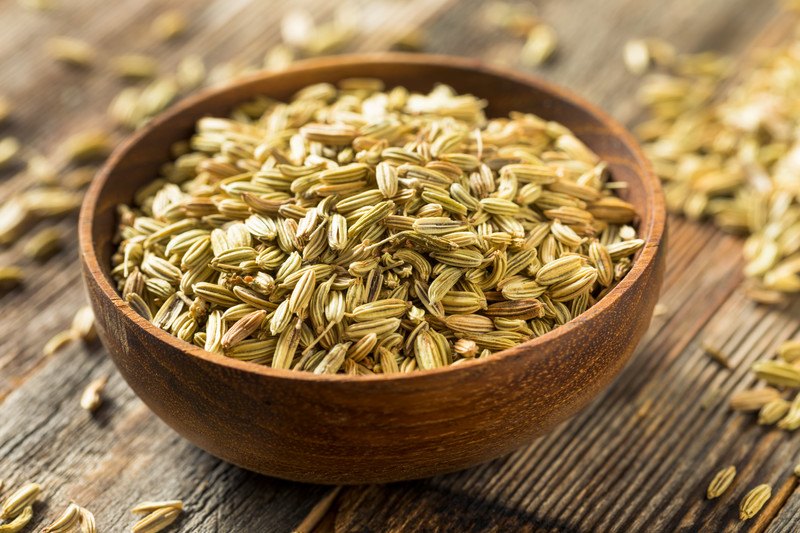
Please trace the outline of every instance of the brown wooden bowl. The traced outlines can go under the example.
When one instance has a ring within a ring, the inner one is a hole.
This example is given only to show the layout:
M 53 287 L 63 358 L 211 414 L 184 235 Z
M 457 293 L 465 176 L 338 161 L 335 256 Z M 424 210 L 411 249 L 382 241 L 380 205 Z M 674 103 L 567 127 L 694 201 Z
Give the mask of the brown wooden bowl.
M 208 90 L 179 103 L 131 137 L 114 152 L 91 185 L 80 213 L 80 246 L 84 277 L 102 340 L 127 382 L 152 410 L 179 433 L 210 453 L 247 469 L 290 480 L 335 484 L 373 483 L 413 479 L 456 470 L 501 456 L 530 442 L 580 410 L 611 382 L 629 357 L 648 326 L 659 294 L 664 264 L 665 210 L 659 182 L 634 140 L 621 125 L 582 99 L 530 76 L 488 67 L 470 59 L 429 55 L 383 54 L 309 60 L 280 73 L 261 72 L 227 87 Z M 452 367 L 406 374 L 350 377 L 278 370 L 206 352 L 157 328 L 135 313 L 118 295 L 109 276 L 117 204 L 130 202 L 136 189 L 154 178 L 160 165 L 168 160 L 171 143 L 189 137 L 197 120 L 204 115 L 224 115 L 237 104 L 259 94 L 285 99 L 307 84 L 364 76 L 380 78 L 389 86 L 399 85 L 426 91 L 439 81 L 489 100 L 488 116 L 500 116 L 514 110 L 534 113 L 563 123 L 609 163 L 614 179 L 628 184 L 622 195 L 636 206 L 640 219 L 640 234 L 647 241 L 624 280 L 597 304 L 561 328 L 492 357 Z

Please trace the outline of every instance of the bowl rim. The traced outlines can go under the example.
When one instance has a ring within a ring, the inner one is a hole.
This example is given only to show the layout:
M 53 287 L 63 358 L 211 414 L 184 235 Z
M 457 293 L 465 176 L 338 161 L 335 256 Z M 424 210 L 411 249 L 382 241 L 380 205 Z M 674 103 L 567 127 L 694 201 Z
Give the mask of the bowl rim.
M 179 101 L 154 118 L 144 127 L 130 135 L 118 145 L 96 174 L 83 200 L 78 223 L 79 251 L 85 270 L 116 310 L 146 333 L 191 357 L 232 369 L 270 378 L 290 379 L 301 382 L 378 383 L 410 380 L 415 381 L 430 379 L 471 369 L 486 369 L 515 357 L 537 357 L 536 347 L 570 334 L 579 324 L 594 319 L 623 296 L 628 289 L 639 281 L 645 271 L 653 267 L 664 236 L 666 224 L 666 208 L 660 182 L 639 144 L 625 127 L 601 109 L 569 90 L 526 73 L 490 65 L 475 59 L 448 55 L 390 52 L 351 54 L 301 60 L 280 71 L 259 71 L 220 86 L 204 89 Z M 407 373 L 359 375 L 320 374 L 274 368 L 231 358 L 205 350 L 158 328 L 135 312 L 121 297 L 111 283 L 98 259 L 92 240 L 95 213 L 102 191 L 119 162 L 142 140 L 180 113 L 239 86 L 296 73 L 345 65 L 352 66 L 378 63 L 410 64 L 459 69 L 506 79 L 533 87 L 592 115 L 610 134 L 630 151 L 642 172 L 635 172 L 644 185 L 646 202 L 650 208 L 650 217 L 642 228 L 645 242 L 631 269 L 622 280 L 597 303 L 565 324 L 541 336 L 495 353 L 489 358 L 471 360 L 457 365 Z

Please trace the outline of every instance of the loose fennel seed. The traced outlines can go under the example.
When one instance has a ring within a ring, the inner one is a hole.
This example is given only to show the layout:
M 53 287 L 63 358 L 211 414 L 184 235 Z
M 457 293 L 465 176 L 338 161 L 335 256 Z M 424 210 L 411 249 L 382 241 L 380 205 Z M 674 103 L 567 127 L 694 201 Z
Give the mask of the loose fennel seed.
M 145 515 L 133 525 L 132 530 L 135 533 L 156 533 L 162 530 L 174 522 L 179 516 L 183 509 L 183 503 L 179 500 L 169 500 L 171 501 L 149 502 L 142 502 L 130 510 L 134 514 L 143 514 Z
M 75 340 L 75 336 L 72 330 L 64 330 L 57 333 L 46 342 L 43 348 L 43 356 L 49 357 L 54 355 L 70 344 Z
M 771 496 L 772 490 L 770 486 L 766 484 L 762 484 L 755 487 L 748 492 L 740 504 L 739 511 L 740 509 L 739 516 L 740 520 L 747 520 L 755 516 L 762 508 Z
M 0 140 L 0 169 L 10 164 L 15 159 L 21 148 L 21 144 L 17 138 L 8 136 Z
M 708 500 L 717 498 L 727 491 L 727 490 L 731 485 L 737 473 L 735 466 L 728 466 L 715 474 L 707 489 L 707 496 Z
M 45 261 L 57 253 L 62 248 L 61 231 L 53 227 L 47 227 L 42 229 L 29 238 L 23 248 L 23 254 L 33 260 L 42 262 Z
M 800 361 L 800 340 L 786 340 L 778 348 L 778 354 L 780 358 L 789 363 L 795 363 Z
M 92 46 L 83 40 L 66 37 L 54 37 L 46 42 L 46 51 L 53 59 L 76 67 L 87 68 L 91 66 L 96 56 L 96 51 Z
M 13 266 L 0 266 L 0 294 L 11 290 L 23 284 L 24 278 L 23 270 L 21 267 Z
M 151 31 L 156 38 L 162 41 L 169 41 L 183 34 L 186 30 L 188 23 L 186 16 L 181 10 L 173 9 L 164 12 L 157 16 L 153 21 L 151 27 Z
M 23 530 L 31 520 L 33 517 L 33 508 L 31 504 L 22 509 L 22 511 L 9 521 L 0 524 L 0 533 L 17 533 Z
M 61 533 L 70 531 L 79 526 L 81 519 L 81 509 L 76 503 L 70 503 L 64 511 L 51 523 L 42 530 L 42 533 Z
M 118 76 L 129 79 L 149 79 L 155 77 L 158 71 L 158 62 L 152 57 L 140 54 L 127 54 L 115 57 L 111 61 L 111 66 Z
M 794 104 L 800 94 L 800 59 L 796 53 L 799 39 L 795 36 L 793 41 L 761 51 L 755 65 L 738 74 L 728 83 L 722 83 L 732 72 L 727 58 L 710 53 L 676 55 L 669 45 L 654 40 L 626 45 L 626 63 L 637 73 L 645 69 L 644 48 L 661 71 L 645 77 L 639 92 L 639 101 L 650 111 L 650 117 L 639 125 L 636 130 L 662 181 L 668 208 L 692 219 L 708 218 L 725 231 L 748 235 L 744 248 L 745 271 L 748 281 L 745 294 L 762 303 L 781 303 L 783 294 L 800 292 L 800 197 L 797 193 L 800 114 Z
M 94 314 L 90 306 L 84 306 L 77 311 L 73 319 L 70 330 L 74 338 L 82 340 L 88 343 L 93 342 L 97 337 Z
M 509 348 L 561 326 L 601 299 L 631 268 L 634 255 L 644 244 L 634 229 L 636 210 L 604 187 L 609 175 L 604 162 L 564 127 L 529 114 L 513 113 L 507 118 L 486 119 L 482 100 L 441 85 L 424 95 L 399 87 L 387 89 L 379 79 L 343 79 L 338 87 L 324 83 L 304 88 L 288 104 L 262 97 L 237 107 L 230 118 L 206 117 L 197 122 L 195 136 L 174 148 L 176 159 L 162 168 L 162 175 L 135 195 L 133 206 L 119 206 L 119 240 L 111 271 L 121 293 L 138 313 L 170 333 L 207 350 L 277 368 L 360 375 L 442 367 Z
M 770 387 L 759 388 L 739 391 L 731 395 L 729 402 L 731 409 L 739 411 L 758 411 L 766 404 L 780 397 L 780 393 L 775 389 Z
M 36 483 L 27 483 L 7 497 L 0 508 L 0 520 L 7 520 L 15 518 L 27 508 L 31 506 L 36 500 L 41 491 L 41 486 Z
M 108 380 L 108 376 L 103 376 L 92 381 L 84 390 L 81 397 L 80 402 L 81 407 L 91 413 L 95 412 L 99 408 L 102 403 L 102 395 L 105 389 Z
M 10 101 L 6 96 L 0 95 L 0 124 L 2 124 L 8 120 L 11 114 L 12 105 Z

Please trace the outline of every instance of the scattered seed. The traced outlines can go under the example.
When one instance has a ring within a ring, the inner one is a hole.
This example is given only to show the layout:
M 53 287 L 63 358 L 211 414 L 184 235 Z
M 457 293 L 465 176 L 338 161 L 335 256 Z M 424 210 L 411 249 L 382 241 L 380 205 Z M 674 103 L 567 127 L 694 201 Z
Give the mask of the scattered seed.
M 2 124 L 8 120 L 11 114 L 11 102 L 4 96 L 0 95 L 0 124 Z
M 61 232 L 57 228 L 51 227 L 42 229 L 33 235 L 25 244 L 23 248 L 23 254 L 33 260 L 40 261 L 45 261 L 60 251 L 62 247 Z
M 113 147 L 112 139 L 108 133 L 98 130 L 92 130 L 75 134 L 67 138 L 60 147 L 60 152 L 64 155 L 67 160 L 74 162 L 82 162 L 94 160 L 107 156 Z
M 172 9 L 164 12 L 157 16 L 152 23 L 151 30 L 154 36 L 161 41 L 169 41 L 183 34 L 186 30 L 188 23 L 186 17 L 182 11 L 176 9 Z
M 718 363 L 724 367 L 730 369 L 731 365 L 730 361 L 727 355 L 719 349 L 707 342 L 702 342 L 702 348 L 705 354 Z
M 176 80 L 179 86 L 185 91 L 192 90 L 200 86 L 203 82 L 206 76 L 206 69 L 202 58 L 197 55 L 187 55 L 181 59 L 177 67 L 176 74 Z
M 15 266 L 0 266 L 0 292 L 6 292 L 22 285 L 24 280 L 23 269 Z
M 740 504 L 739 511 L 739 517 L 742 521 L 747 520 L 755 516 L 762 508 L 771 496 L 772 490 L 770 486 L 766 484 L 762 484 L 755 487 L 748 492 Z
M 6 137 L 0 140 L 0 169 L 10 164 L 19 152 L 21 148 L 20 142 L 14 137 Z
M 99 408 L 102 403 L 102 395 L 108 380 L 108 376 L 103 376 L 92 381 L 84 390 L 81 397 L 80 402 L 81 407 L 91 413 L 95 412 Z
M 644 40 L 639 39 L 629 41 L 625 44 L 623 56 L 626 68 L 633 74 L 638 75 L 642 75 L 649 69 L 651 62 L 650 51 L 647 42 Z
M 520 54 L 520 61 L 524 67 L 536 67 L 548 61 L 552 56 L 556 50 L 558 43 L 557 35 L 555 31 L 551 26 L 544 24 L 538 24 L 529 31 L 527 40 Z
M 155 77 L 158 71 L 158 64 L 156 60 L 149 56 L 138 54 L 127 54 L 115 57 L 111 61 L 111 65 L 117 75 L 123 78 L 138 79 L 149 79 Z
M 85 41 L 78 39 L 66 37 L 53 37 L 46 42 L 46 50 L 51 57 L 56 60 L 76 67 L 87 68 L 91 66 L 95 58 L 96 53 L 93 47 Z
M 25 509 L 30 508 L 37 498 L 41 491 L 41 486 L 35 483 L 26 483 L 6 498 L 0 509 L 0 519 L 5 520 L 13 519 L 25 511 Z
M 782 343 L 778 348 L 778 355 L 785 361 L 789 363 L 794 363 L 800 361 L 800 340 L 789 340 Z
M 763 388 L 751 389 L 739 391 L 732 395 L 729 402 L 731 409 L 739 411 L 757 411 L 770 402 L 780 397 L 780 393 L 775 389 L 771 387 L 765 387 Z
M 284 44 L 279 44 L 269 49 L 264 58 L 263 65 L 264 69 L 271 70 L 282 70 L 290 66 L 295 61 L 295 54 L 291 47 Z
M 16 533 L 22 531 L 32 519 L 33 515 L 33 509 L 30 504 L 22 509 L 22 511 L 11 520 L 0 525 L 0 533 Z
M 763 425 L 771 425 L 776 423 L 784 417 L 788 412 L 790 408 L 790 403 L 782 398 L 776 398 L 766 403 L 760 408 L 758 416 L 758 424 Z
M 735 466 L 729 466 L 717 472 L 707 488 L 707 496 L 708 500 L 717 498 L 726 492 L 731 485 L 737 473 Z
M 131 512 L 135 514 L 148 513 L 135 523 L 132 529 L 133 533 L 155 533 L 162 530 L 174 522 L 179 516 L 183 509 L 183 503 L 179 500 L 156 502 L 144 502 L 134 507 Z
M 418 52 L 424 49 L 428 39 L 425 33 L 422 29 L 416 28 L 403 32 L 399 37 L 395 39 L 391 46 L 391 49 L 400 51 L 411 52 Z
M 800 388 L 800 368 L 796 367 L 791 364 L 784 361 L 760 360 L 753 363 L 752 368 L 753 372 L 761 379 L 772 385 L 785 387 Z
M 41 533 L 63 533 L 68 532 L 80 524 L 81 520 L 81 509 L 76 503 L 70 503 L 61 515 L 50 524 L 43 529 Z
M 63 349 L 75 340 L 74 333 L 70 330 L 65 330 L 57 333 L 47 341 L 43 348 L 43 355 L 47 357 L 52 356 Z
M 43 12 L 56 10 L 59 6 L 59 2 L 56 0 L 17 0 L 19 5 L 32 10 Z
M 668 208 L 692 219 L 708 218 L 725 231 L 748 235 L 744 248 L 745 274 L 749 278 L 744 294 L 762 304 L 780 304 L 788 293 L 800 292 L 800 260 L 795 256 L 798 248 L 800 201 L 796 195 L 786 195 L 786 185 L 798 171 L 797 129 L 793 127 L 800 118 L 793 106 L 798 93 L 796 84 L 783 82 L 786 72 L 796 71 L 800 63 L 795 51 L 798 43 L 796 36 L 792 41 L 763 51 L 758 60 L 729 83 L 724 83 L 732 71 L 730 60 L 713 53 L 677 55 L 671 45 L 654 39 L 634 42 L 626 48 L 626 64 L 638 74 L 651 62 L 664 71 L 644 78 L 638 99 L 648 108 L 650 117 L 635 129 L 646 144 L 644 148 L 662 179 Z M 773 133 L 761 135 L 765 128 Z

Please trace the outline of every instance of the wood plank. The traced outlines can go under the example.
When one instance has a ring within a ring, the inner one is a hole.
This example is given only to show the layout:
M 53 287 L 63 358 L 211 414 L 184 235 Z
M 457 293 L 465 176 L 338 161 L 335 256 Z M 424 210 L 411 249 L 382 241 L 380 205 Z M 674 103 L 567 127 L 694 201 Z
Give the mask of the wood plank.
M 42 503 L 36 505 L 35 524 L 40 527 L 62 510 L 71 499 L 94 511 L 102 531 L 124 531 L 136 520 L 126 511 L 141 500 L 183 498 L 188 506 L 180 525 L 187 531 L 209 531 L 224 524 L 233 530 L 244 522 L 259 531 L 283 531 L 300 521 L 325 491 L 325 487 L 314 487 L 267 478 L 237 468 L 211 457 L 181 438 L 150 413 L 117 374 L 101 348 L 87 350 L 77 346 L 55 356 L 20 389 L 10 394 L 3 403 L 0 421 L 0 468 L 8 489 L 34 479 L 45 487 Z M 81 410 L 76 402 L 88 380 L 102 375 L 111 375 L 107 392 L 108 400 L 93 417 Z
M 770 355 L 779 341 L 798 332 L 799 302 L 782 309 L 766 309 L 746 301 L 737 289 L 740 279 L 739 241 L 707 227 L 672 218 L 664 303 L 669 311 L 654 321 L 635 358 L 612 386 L 585 411 L 539 441 L 511 456 L 462 472 L 423 481 L 343 489 L 318 531 L 410 530 L 579 531 L 747 529 L 736 520 L 736 507 L 743 494 L 756 483 L 772 482 L 776 495 L 754 524 L 756 530 L 794 531 L 800 516 L 800 496 L 790 472 L 798 437 L 756 426 L 751 417 L 728 412 L 726 395 L 753 383 L 746 367 L 755 359 Z M 330 489 L 264 478 L 221 462 L 191 446 L 154 417 L 121 381 L 101 348 L 73 347 L 48 360 L 39 355 L 44 340 L 67 325 L 83 298 L 74 248 L 74 217 L 59 223 L 69 237 L 69 248 L 44 266 L 33 266 L 30 286 L 0 298 L 4 314 L 0 324 L 0 469 L 7 486 L 33 479 L 44 481 L 48 502 L 37 505 L 37 528 L 72 498 L 93 509 L 103 530 L 122 530 L 132 523 L 125 509 L 140 499 L 182 497 L 189 508 L 176 529 L 188 531 L 286 531 L 297 524 Z M 167 71 L 186 53 L 204 51 L 209 65 L 237 57 L 254 64 L 279 38 L 276 24 L 292 2 L 210 1 L 184 0 L 180 3 L 192 16 L 189 35 L 171 44 L 156 44 L 146 35 L 153 16 L 171 4 L 162 0 L 126 0 L 112 4 L 86 0 L 55 13 L 30 13 L 13 1 L 0 5 L 0 17 L 12 21 L 0 43 L 0 78 L 4 92 L 16 103 L 15 120 L 0 127 L 0 135 L 13 134 L 50 153 L 66 135 L 104 122 L 105 107 L 121 85 L 111 77 L 106 59 L 121 52 L 139 51 L 156 54 Z M 556 62 L 537 71 L 545 77 L 569 86 L 628 122 L 639 113 L 631 100 L 637 81 L 621 69 L 621 48 L 629 37 L 658 35 L 678 43 L 682 50 L 718 48 L 740 56 L 776 12 L 773 3 L 742 0 L 606 1 L 575 0 L 571 2 L 538 1 L 540 14 L 557 28 L 563 45 Z M 483 57 L 498 63 L 512 63 L 521 41 L 485 27 L 479 0 L 392 1 L 358 4 L 372 28 L 348 47 L 350 51 L 381 50 L 405 26 L 426 25 L 430 51 Z M 78 35 L 101 47 L 101 61 L 88 75 L 49 62 L 41 49 L 47 37 L 54 34 Z M 77 397 L 89 378 L 109 373 L 109 403 L 92 419 L 77 407 Z M 735 463 L 741 472 L 731 492 L 713 503 L 702 499 L 706 484 L 717 468 Z M 729 372 L 704 356 L 698 344 L 707 339 L 728 352 L 734 365 Z M 3 172 L 0 189 L 4 198 L 28 185 L 19 165 Z M 306 3 L 321 20 L 331 15 L 332 3 L 315 0 Z M 0 264 L 16 259 L 21 248 L 17 246 L 0 251 Z M 703 410 L 708 389 L 718 393 Z M 775 39 L 786 29 L 770 33 Z

